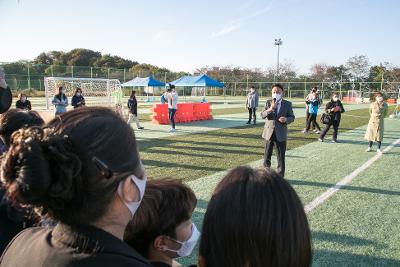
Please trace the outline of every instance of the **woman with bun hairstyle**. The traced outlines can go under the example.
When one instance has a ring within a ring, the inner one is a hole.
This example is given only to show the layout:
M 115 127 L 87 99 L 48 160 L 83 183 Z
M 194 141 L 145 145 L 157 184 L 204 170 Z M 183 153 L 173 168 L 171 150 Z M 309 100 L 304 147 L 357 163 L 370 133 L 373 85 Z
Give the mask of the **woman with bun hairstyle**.
M 9 242 L 23 229 L 36 225 L 39 221 L 39 217 L 35 214 L 31 208 L 27 207 L 22 207 L 16 203 L 12 203 L 9 198 L 5 194 L 5 189 L 0 182 L 0 256 Z M 40 126 L 44 123 L 43 119 L 39 115 L 39 114 L 33 111 L 26 111 L 15 109 L 11 109 L 0 115 L 0 155 L 6 152 L 9 146 L 12 133 L 24 127 L 36 126 Z
M 5 250 L 0 260 L 0 266 L 25 266 L 34 267 L 45 266 L 152 266 L 133 249 L 122 241 L 125 229 L 137 210 L 143 197 L 146 183 L 146 175 L 140 159 L 133 130 L 123 119 L 110 109 L 99 107 L 90 107 L 83 109 L 77 109 L 60 115 L 43 127 L 33 127 L 17 131 L 12 135 L 10 148 L 5 155 L 1 168 L 1 177 L 9 198 L 19 203 L 34 206 L 43 215 L 47 215 L 59 223 L 53 228 L 30 228 L 17 235 Z

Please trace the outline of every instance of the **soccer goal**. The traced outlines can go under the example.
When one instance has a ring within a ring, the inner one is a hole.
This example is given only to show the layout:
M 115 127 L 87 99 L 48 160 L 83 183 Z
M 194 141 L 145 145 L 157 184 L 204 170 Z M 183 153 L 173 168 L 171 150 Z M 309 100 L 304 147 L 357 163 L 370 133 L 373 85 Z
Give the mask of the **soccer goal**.
M 85 98 L 86 106 L 109 106 L 112 104 L 112 100 L 111 93 L 116 89 L 120 89 L 121 87 L 120 81 L 117 79 L 106 79 L 84 78 L 76 78 L 54 77 L 45 77 L 44 80 L 46 103 L 46 109 L 49 110 L 52 105 L 51 102 L 54 95 L 58 93 L 58 87 L 62 85 L 65 89 L 70 102 L 73 95 L 74 95 L 76 88 L 81 88 L 83 93 L 82 93 Z

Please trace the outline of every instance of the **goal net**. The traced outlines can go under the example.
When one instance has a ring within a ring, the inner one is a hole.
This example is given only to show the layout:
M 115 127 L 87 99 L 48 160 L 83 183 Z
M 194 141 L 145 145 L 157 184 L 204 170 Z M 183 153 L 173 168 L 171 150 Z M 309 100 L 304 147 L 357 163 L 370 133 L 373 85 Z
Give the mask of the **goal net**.
M 71 103 L 71 97 L 75 94 L 76 88 L 82 88 L 82 94 L 85 98 L 86 106 L 110 106 L 113 102 L 111 94 L 115 89 L 121 89 L 121 85 L 119 79 L 106 79 L 84 78 L 76 78 L 54 77 L 45 77 L 44 80 L 45 91 L 46 101 L 46 109 L 50 109 L 53 96 L 58 93 L 58 87 L 63 86 L 66 91 L 66 94 L 69 99 L 69 103 Z

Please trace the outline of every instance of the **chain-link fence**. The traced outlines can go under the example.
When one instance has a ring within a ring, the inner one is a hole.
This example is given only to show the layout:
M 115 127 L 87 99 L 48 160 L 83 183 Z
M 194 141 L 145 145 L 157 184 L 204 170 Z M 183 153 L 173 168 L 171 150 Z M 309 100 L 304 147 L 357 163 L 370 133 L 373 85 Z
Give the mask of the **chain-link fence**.
M 378 90 L 385 92 L 388 98 L 397 98 L 400 87 L 400 82 L 393 82 L 383 80 L 379 82 L 357 82 L 351 81 L 333 82 L 302 80 L 299 78 L 294 81 L 269 81 L 264 77 L 247 75 L 240 73 L 228 77 L 220 74 L 220 80 L 225 83 L 225 88 L 208 88 L 204 90 L 204 94 L 210 96 L 233 97 L 247 96 L 248 90 L 251 86 L 255 88 L 261 96 L 265 96 L 270 93 L 271 85 L 276 82 L 280 83 L 284 86 L 286 96 L 293 98 L 304 98 L 308 93 L 312 87 L 316 86 L 320 90 L 323 97 L 328 98 L 333 91 L 337 92 L 342 96 L 346 96 L 349 91 L 358 91 L 361 96 L 367 98 L 374 92 Z M 30 96 L 44 96 L 44 77 L 96 78 L 117 79 L 122 83 L 137 77 L 146 77 L 151 75 L 156 79 L 165 82 L 169 82 L 174 80 L 180 78 L 178 74 L 164 71 L 159 71 L 143 70 L 135 71 L 131 69 L 121 69 L 102 67 L 72 66 L 50 65 L 44 65 L 18 62 L 10 64 L 2 64 L 6 74 L 6 81 L 15 94 L 22 92 L 26 93 Z M 192 87 L 178 88 L 180 95 L 191 96 L 194 91 Z M 143 88 L 138 88 L 138 94 L 145 94 Z M 162 91 L 158 90 L 154 95 L 159 95 Z

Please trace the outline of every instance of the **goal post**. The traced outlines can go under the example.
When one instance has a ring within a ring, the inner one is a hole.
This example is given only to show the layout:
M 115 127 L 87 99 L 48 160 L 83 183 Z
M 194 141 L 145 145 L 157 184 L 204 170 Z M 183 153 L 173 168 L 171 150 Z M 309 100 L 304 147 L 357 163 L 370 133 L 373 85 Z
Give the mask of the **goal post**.
M 108 79 L 86 78 L 77 78 L 55 77 L 45 77 L 44 80 L 45 91 L 46 105 L 46 109 L 49 110 L 52 105 L 51 103 L 53 97 L 57 92 L 59 86 L 63 86 L 66 91 L 66 94 L 69 99 L 69 103 L 71 103 L 71 99 L 75 92 L 76 88 L 80 88 L 82 90 L 82 94 L 85 98 L 86 106 L 110 106 L 112 103 L 111 93 L 117 89 L 121 89 L 121 85 L 119 79 Z

